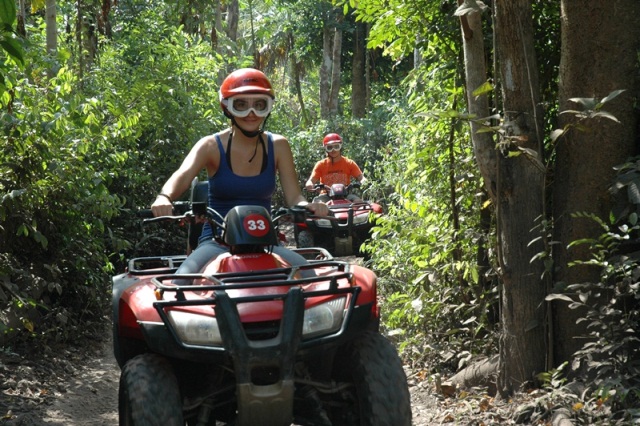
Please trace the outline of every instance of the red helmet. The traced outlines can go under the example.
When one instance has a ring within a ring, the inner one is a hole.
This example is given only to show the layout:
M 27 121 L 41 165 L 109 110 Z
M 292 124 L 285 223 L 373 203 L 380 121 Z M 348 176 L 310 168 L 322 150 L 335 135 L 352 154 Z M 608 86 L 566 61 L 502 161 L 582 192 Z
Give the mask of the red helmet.
M 270 82 L 263 72 L 252 68 L 243 68 L 235 71 L 228 75 L 223 82 L 220 88 L 219 95 L 221 101 L 235 95 L 244 94 L 263 94 L 275 99 L 275 95 Z
M 329 133 L 324 137 L 323 142 L 323 146 L 325 146 L 330 143 L 343 143 L 342 139 L 339 134 L 335 133 Z

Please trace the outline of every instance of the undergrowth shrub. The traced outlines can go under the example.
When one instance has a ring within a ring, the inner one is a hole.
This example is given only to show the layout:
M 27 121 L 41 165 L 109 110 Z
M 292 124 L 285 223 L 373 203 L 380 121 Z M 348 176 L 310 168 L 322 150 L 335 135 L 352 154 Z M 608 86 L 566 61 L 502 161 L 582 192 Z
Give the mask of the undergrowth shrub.
M 477 356 L 494 353 L 497 344 L 493 328 L 496 319 L 492 317 L 498 294 L 491 268 L 483 269 L 478 262 L 478 256 L 488 256 L 483 247 L 490 246 L 491 233 L 479 224 L 482 204 L 477 196 L 480 187 L 469 142 L 457 130 L 457 124 L 447 120 L 424 119 L 415 121 L 408 104 L 389 101 L 387 107 L 395 109 L 386 129 L 389 141 L 379 152 L 380 161 L 373 178 L 373 190 L 386 194 L 387 211 L 375 228 L 371 240 L 364 245 L 371 258 L 371 265 L 380 276 L 381 308 L 385 329 L 398 341 L 406 359 L 435 372 L 445 368 L 454 371 L 467 365 Z M 415 108 L 434 108 L 422 98 Z
M 640 204 L 637 189 L 640 182 L 640 164 L 637 159 L 633 159 L 618 168 L 619 172 L 612 189 L 618 200 L 609 224 L 592 214 L 577 213 L 573 216 L 595 221 L 603 232 L 597 237 L 574 241 L 572 245 L 586 244 L 590 247 L 591 259 L 575 262 L 571 265 L 595 266 L 601 270 L 598 282 L 584 282 L 567 285 L 566 292 L 549 295 L 547 300 L 565 300 L 573 310 L 579 308 L 586 313 L 579 321 L 586 323 L 585 343 L 576 354 L 570 365 L 569 377 L 575 377 L 585 388 L 577 402 L 579 418 L 595 422 L 607 420 L 612 424 L 637 424 L 640 420 L 640 340 L 638 332 L 640 327 L 640 224 L 637 211 Z

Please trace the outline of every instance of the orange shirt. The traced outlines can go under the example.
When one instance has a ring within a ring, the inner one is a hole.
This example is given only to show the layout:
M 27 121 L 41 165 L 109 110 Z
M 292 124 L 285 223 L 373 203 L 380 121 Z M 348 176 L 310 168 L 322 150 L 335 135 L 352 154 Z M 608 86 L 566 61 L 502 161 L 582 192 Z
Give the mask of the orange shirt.
M 336 183 L 347 185 L 351 182 L 351 177 L 356 178 L 363 174 L 358 165 L 352 160 L 345 157 L 340 157 L 339 161 L 334 163 L 331 159 L 327 157 L 317 162 L 311 174 L 311 180 L 315 181 L 317 180 L 326 185 L 330 186 Z

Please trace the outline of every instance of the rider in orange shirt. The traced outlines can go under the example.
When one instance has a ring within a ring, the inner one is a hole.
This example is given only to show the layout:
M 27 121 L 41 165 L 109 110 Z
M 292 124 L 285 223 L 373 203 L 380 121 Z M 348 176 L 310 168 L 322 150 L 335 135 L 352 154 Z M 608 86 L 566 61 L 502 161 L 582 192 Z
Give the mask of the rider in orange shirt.
M 327 157 L 317 162 L 310 176 L 305 185 L 306 190 L 313 190 L 315 185 L 319 183 L 329 186 L 337 183 L 347 185 L 351 184 L 351 177 L 363 184 L 366 180 L 358 165 L 352 160 L 342 155 L 341 149 L 344 142 L 338 133 L 329 133 L 324 137 L 323 144 Z M 314 198 L 314 202 L 326 202 L 330 199 L 326 192 Z M 349 194 L 348 198 L 352 202 L 361 202 L 362 200 L 354 194 Z

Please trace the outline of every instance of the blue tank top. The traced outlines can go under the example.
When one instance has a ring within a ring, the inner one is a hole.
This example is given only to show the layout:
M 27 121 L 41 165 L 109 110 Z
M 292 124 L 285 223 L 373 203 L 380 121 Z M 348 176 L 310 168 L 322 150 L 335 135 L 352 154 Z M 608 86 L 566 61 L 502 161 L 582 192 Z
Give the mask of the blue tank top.
M 234 173 L 229 165 L 219 135 L 215 136 L 220 154 L 220 160 L 218 169 L 214 175 L 209 178 L 208 205 L 224 216 L 234 207 L 238 205 L 261 205 L 271 212 L 271 199 L 276 187 L 275 160 L 272 135 L 268 132 L 264 132 L 267 136 L 267 167 L 257 176 L 239 176 Z M 205 222 L 199 241 L 210 239 L 214 236 L 211 226 Z

